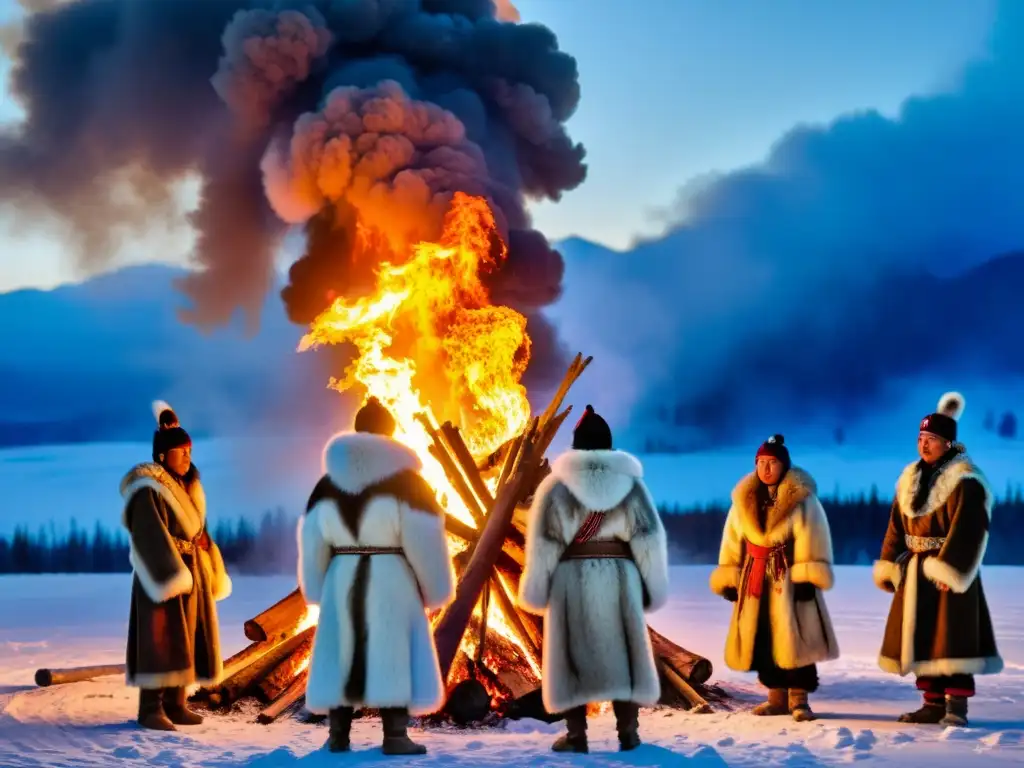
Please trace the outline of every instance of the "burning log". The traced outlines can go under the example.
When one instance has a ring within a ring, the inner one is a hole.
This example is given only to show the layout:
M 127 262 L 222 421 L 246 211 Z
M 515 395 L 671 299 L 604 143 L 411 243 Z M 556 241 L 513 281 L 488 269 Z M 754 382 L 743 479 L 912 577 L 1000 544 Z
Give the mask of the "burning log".
M 246 621 L 243 628 L 246 638 L 252 641 L 272 641 L 279 642 L 293 636 L 299 629 L 307 614 L 307 606 L 300 591 L 297 587 L 294 591 L 252 619 Z
M 207 698 L 211 707 L 229 706 L 250 691 L 266 675 L 285 659 L 289 658 L 306 639 L 312 637 L 315 628 L 311 627 L 276 645 L 273 649 L 237 671 L 217 685 L 208 689 Z
M 266 725 L 274 722 L 278 717 L 304 697 L 308 678 L 308 668 L 301 671 L 281 694 L 277 699 L 259 713 L 257 717 L 257 722 Z
M 663 684 L 662 700 L 665 700 L 664 682 L 667 681 L 675 692 L 690 706 L 686 707 L 696 713 L 705 714 L 713 711 L 708 703 L 688 682 L 663 660 L 659 658 L 657 663 Z
M 489 509 L 493 506 L 494 500 L 492 494 L 484 482 L 468 449 L 463 439 L 459 428 L 449 422 L 445 422 L 441 427 L 440 431 L 452 453 L 453 457 L 459 464 L 477 498 L 485 509 Z
M 41 668 L 35 672 L 35 682 L 38 687 L 45 687 L 91 680 L 102 677 L 126 674 L 126 666 L 122 664 L 111 665 L 86 666 L 74 668 L 54 669 Z
M 256 684 L 256 696 L 262 702 L 268 704 L 275 701 L 308 666 L 311 655 L 313 642 L 313 629 L 302 634 L 307 635 L 293 652 L 282 660 Z
M 652 628 L 647 627 L 655 656 L 691 684 L 702 685 L 710 679 L 713 671 L 712 665 L 709 660 L 684 649 L 663 636 Z

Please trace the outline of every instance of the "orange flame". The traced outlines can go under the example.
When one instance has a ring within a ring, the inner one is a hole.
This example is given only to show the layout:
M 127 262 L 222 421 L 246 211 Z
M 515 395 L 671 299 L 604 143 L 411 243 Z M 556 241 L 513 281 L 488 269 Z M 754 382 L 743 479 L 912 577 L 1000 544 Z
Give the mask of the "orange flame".
M 300 352 L 326 344 L 352 343 L 358 353 L 342 378 L 332 378 L 330 386 L 342 392 L 359 383 L 389 409 L 397 423 L 395 438 L 412 448 L 422 460 L 424 476 L 449 514 L 475 528 L 472 516 L 429 449 L 433 441 L 415 415 L 432 413 L 427 401 L 444 409 L 438 415 L 458 425 L 473 457 L 484 457 L 524 430 L 531 416 L 525 389 L 519 382 L 529 360 L 530 340 L 526 332 L 526 317 L 507 307 L 492 305 L 482 278 L 507 258 L 507 250 L 496 231 L 493 214 L 485 199 L 455 192 L 438 242 L 418 242 L 404 263 L 381 263 L 374 295 L 350 301 L 340 296 L 315 320 L 299 345 Z M 507 624 L 499 608 L 492 603 L 487 624 L 519 646 L 514 629 Z M 448 539 L 454 556 L 462 547 L 461 541 Z

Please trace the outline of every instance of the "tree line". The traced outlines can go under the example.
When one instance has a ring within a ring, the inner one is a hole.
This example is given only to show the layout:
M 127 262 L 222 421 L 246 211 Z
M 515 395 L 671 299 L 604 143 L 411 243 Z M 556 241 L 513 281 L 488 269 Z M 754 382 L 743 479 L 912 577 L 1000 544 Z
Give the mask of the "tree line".
M 85 573 L 130 573 L 128 541 L 123 531 L 113 532 L 99 523 L 90 531 L 72 523 L 63 535 L 48 527 L 33 533 L 21 526 L 11 536 L 0 536 L 0 574 Z M 279 509 L 265 513 L 257 525 L 244 518 L 233 521 L 218 521 L 210 530 L 230 568 L 239 574 L 294 574 L 297 563 L 295 527 L 298 518 Z M 839 564 L 868 565 L 877 558 L 888 522 L 891 504 L 873 489 L 870 493 L 841 498 L 822 498 L 832 533 L 835 562 Z M 672 506 L 660 508 L 674 563 L 715 564 L 728 507 L 722 504 L 712 504 L 693 507 Z M 995 504 L 985 564 L 995 565 L 1024 565 L 1024 551 L 1015 543 L 1024 540 L 1024 495 L 1020 487 L 1008 490 Z

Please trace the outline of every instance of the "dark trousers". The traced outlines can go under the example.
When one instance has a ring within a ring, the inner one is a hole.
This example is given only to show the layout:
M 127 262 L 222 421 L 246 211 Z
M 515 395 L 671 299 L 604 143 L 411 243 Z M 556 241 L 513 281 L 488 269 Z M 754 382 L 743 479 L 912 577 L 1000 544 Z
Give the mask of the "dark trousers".
M 758 673 L 758 679 L 761 685 L 769 689 L 795 689 L 813 693 L 818 690 L 819 682 L 817 668 L 814 664 L 794 669 L 781 669 L 775 662 L 772 648 L 773 644 L 768 597 L 770 585 L 767 582 L 760 605 L 753 657 L 752 670 Z
M 975 696 L 975 681 L 973 675 L 957 674 L 948 676 L 922 676 L 917 678 L 916 686 L 923 694 L 926 701 L 938 702 L 944 700 L 946 695 L 969 698 Z
M 622 734 L 637 730 L 638 725 L 638 718 L 639 706 L 633 702 L 613 701 L 612 705 L 616 720 L 617 731 Z M 578 735 L 587 731 L 587 708 L 585 704 L 571 709 L 563 713 L 570 735 Z

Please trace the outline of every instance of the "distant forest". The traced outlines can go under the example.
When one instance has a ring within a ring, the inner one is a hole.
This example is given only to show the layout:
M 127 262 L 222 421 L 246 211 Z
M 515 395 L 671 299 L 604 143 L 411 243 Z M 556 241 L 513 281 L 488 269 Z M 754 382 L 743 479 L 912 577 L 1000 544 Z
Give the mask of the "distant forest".
M 90 532 L 73 525 L 65 536 L 46 529 L 34 532 L 19 527 L 11 537 L 0 537 L 0 574 L 77 573 L 129 573 L 127 538 L 99 525 Z M 296 566 L 295 517 L 280 510 L 266 513 L 258 526 L 243 518 L 232 523 L 220 521 L 211 530 L 230 568 L 239 574 L 294 574 Z M 836 563 L 865 565 L 875 561 L 887 526 L 891 503 L 874 492 L 853 497 L 822 499 L 830 524 Z M 719 504 L 694 508 L 672 507 L 660 509 L 670 542 L 672 561 L 677 564 L 715 564 L 727 509 Z M 1017 542 L 1024 540 L 1024 492 L 1010 489 L 996 503 L 985 563 L 989 565 L 1024 565 L 1024 553 Z

